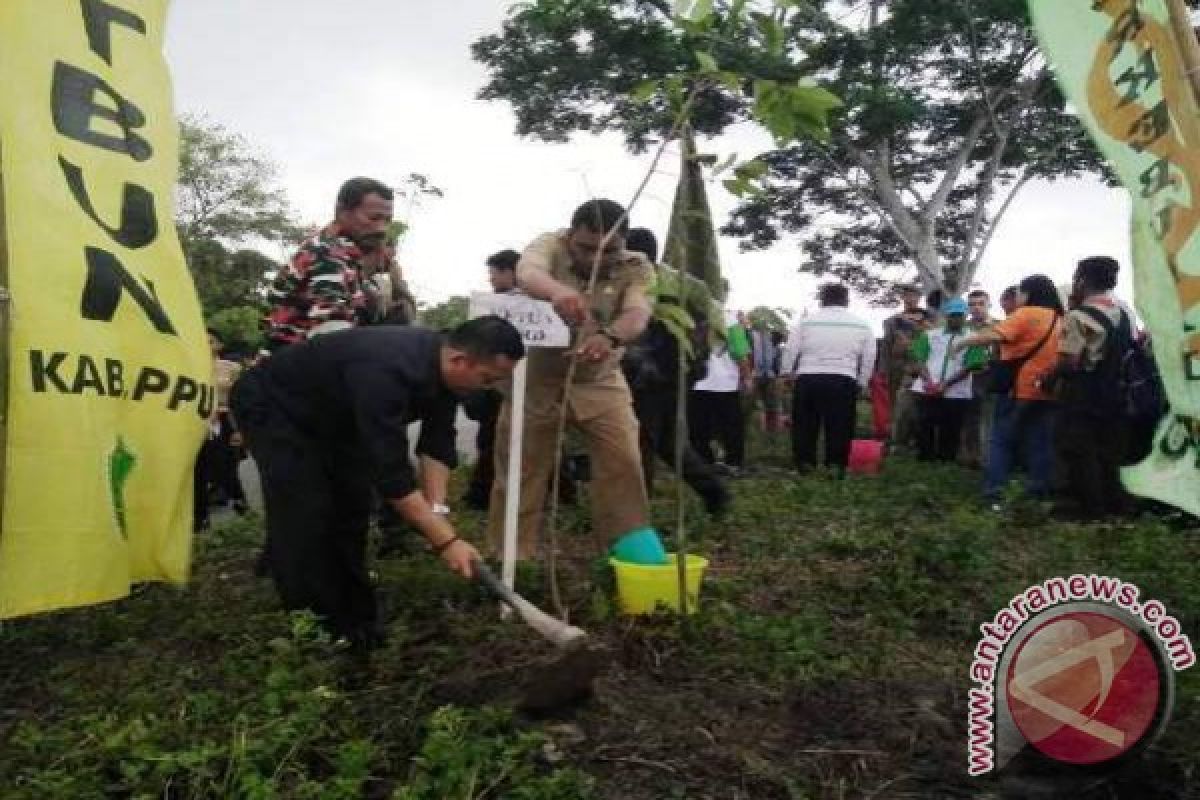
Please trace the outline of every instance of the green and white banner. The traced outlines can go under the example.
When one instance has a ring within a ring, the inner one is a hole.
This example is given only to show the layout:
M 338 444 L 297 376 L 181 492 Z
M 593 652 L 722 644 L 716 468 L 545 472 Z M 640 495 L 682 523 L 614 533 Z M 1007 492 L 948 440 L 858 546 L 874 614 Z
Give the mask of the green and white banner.
M 1045 53 L 1066 96 L 1132 198 L 1136 303 L 1152 337 L 1154 352 L 1170 401 L 1171 411 L 1159 424 L 1153 451 L 1144 462 L 1124 470 L 1123 479 L 1128 490 L 1200 515 L 1200 200 L 1200 117 L 1185 61 L 1185 45 L 1175 34 L 1191 36 L 1191 30 L 1172 24 L 1171 0 L 1028 0 L 1032 16 Z

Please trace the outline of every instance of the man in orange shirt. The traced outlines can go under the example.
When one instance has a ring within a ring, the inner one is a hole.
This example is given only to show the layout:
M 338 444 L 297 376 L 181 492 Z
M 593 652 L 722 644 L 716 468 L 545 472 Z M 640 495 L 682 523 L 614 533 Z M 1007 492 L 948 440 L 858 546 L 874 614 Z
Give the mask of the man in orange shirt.
M 1015 452 L 1024 452 L 1028 461 L 1027 492 L 1036 497 L 1046 497 L 1050 494 L 1054 460 L 1052 427 L 1056 402 L 1042 386 L 1042 378 L 1057 367 L 1061 319 L 1064 312 L 1055 284 L 1045 275 L 1032 275 L 1019 284 L 1018 305 L 1013 314 L 1002 321 L 956 343 L 957 350 L 976 345 L 1000 344 L 1000 359 L 993 368 L 991 390 L 998 395 L 985 474 L 984 495 L 994 510 L 1000 510 L 999 502 L 1008 481 Z

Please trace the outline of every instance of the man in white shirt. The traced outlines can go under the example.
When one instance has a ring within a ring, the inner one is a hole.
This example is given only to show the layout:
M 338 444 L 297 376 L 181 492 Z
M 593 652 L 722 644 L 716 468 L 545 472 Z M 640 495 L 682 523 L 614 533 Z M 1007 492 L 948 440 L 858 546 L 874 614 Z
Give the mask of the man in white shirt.
M 912 390 L 918 397 L 919 424 L 918 431 L 918 458 L 923 461 L 953 462 L 957 457 L 962 437 L 962 427 L 973 398 L 972 375 L 986 365 L 989 351 L 984 347 L 956 348 L 955 344 L 970 335 L 966 320 L 969 305 L 959 297 L 946 302 L 941 310 L 946 324 L 922 333 L 912 346 L 913 357 L 920 365 L 920 377 L 914 382 Z
M 745 451 L 745 422 L 740 391 L 744 382 L 744 369 L 732 356 L 725 345 L 710 353 L 705 377 L 694 385 L 689 394 L 688 417 L 690 437 L 693 448 L 707 464 L 718 464 L 712 446 L 713 441 L 720 443 L 723 465 L 732 476 L 738 475 L 744 467 Z M 726 322 L 729 330 L 738 323 L 736 317 L 727 314 Z
M 876 348 L 874 333 L 867 321 L 848 311 L 849 292 L 846 286 L 839 284 L 826 284 L 819 289 L 819 310 L 799 321 L 791 332 L 784 355 L 783 371 L 793 379 L 793 456 L 796 469 L 804 473 L 816 466 L 816 447 L 818 436 L 823 430 L 825 442 L 825 465 L 832 468 L 839 477 L 844 476 L 854 432 L 858 392 L 867 386 L 874 367 Z

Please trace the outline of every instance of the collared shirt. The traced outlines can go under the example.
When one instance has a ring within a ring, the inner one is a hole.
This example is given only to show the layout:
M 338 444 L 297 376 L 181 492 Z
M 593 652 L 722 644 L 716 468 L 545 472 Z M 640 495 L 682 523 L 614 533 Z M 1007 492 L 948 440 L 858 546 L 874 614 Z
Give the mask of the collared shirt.
M 301 434 L 315 439 L 332 458 L 365 458 L 370 464 L 378 491 L 385 498 L 402 498 L 417 489 L 409 454 L 407 426 L 418 419 L 422 422 L 417 451 L 452 468 L 457 464 L 454 423 L 457 402 L 442 381 L 440 364 L 442 335 L 426 329 L 387 325 L 333 332 L 287 347 L 263 363 L 258 372 L 269 399 Z
M 649 260 L 641 253 L 625 251 L 609 269 L 603 269 L 597 280 L 594 293 L 589 299 L 592 315 L 602 327 L 609 325 L 627 308 L 637 306 L 650 310 L 647 292 L 653 281 L 654 270 Z M 522 254 L 517 269 L 519 286 L 531 272 L 544 272 L 560 283 L 583 294 L 587 288 L 587 275 L 581 276 L 575 269 L 567 242 L 569 232 L 563 230 L 542 235 L 533 241 Z M 561 385 L 566 376 L 569 360 L 564 357 L 565 348 L 534 348 L 529 355 L 528 369 L 530 384 L 545 382 Z M 619 364 L 623 350 L 617 347 L 608 359 L 599 363 L 578 363 L 574 382 L 583 384 L 609 380 L 620 375 Z
M 842 307 L 831 306 L 822 308 L 807 317 L 800 319 L 791 332 L 784 353 L 784 373 L 797 375 L 812 374 L 838 374 L 855 379 L 862 387 L 866 388 L 874 367 L 876 352 L 876 341 L 870 326 L 866 321 Z
M 923 365 L 934 382 L 944 387 L 946 382 L 964 370 L 973 372 L 983 367 L 988 360 L 987 347 L 976 346 L 955 352 L 954 344 L 971 334 L 969 330 L 952 331 L 944 327 L 940 329 L 919 334 L 912 348 L 912 357 Z M 942 396 L 948 399 L 970 399 L 973 394 L 973 375 L 968 374 L 965 378 L 945 389 Z M 926 386 L 923 377 L 918 377 L 911 389 L 920 394 L 926 394 Z
M 365 254 L 355 242 L 343 234 L 335 222 L 304 242 L 288 264 L 281 268 L 268 289 L 268 338 L 276 345 L 290 344 L 319 333 L 366 323 L 383 322 L 394 311 L 400 315 L 395 321 L 409 322 L 413 305 L 400 269 L 391 258 L 378 259 L 379 265 L 369 265 Z
M 1062 336 L 1058 349 L 1060 354 L 1080 357 L 1080 368 L 1087 370 L 1095 368 L 1103 359 L 1107 336 L 1105 329 L 1098 321 L 1080 309 L 1069 311 L 1064 320 Z M 1090 297 L 1081 304 L 1085 307 L 1091 307 L 1104 313 L 1112 323 L 1114 328 L 1120 324 L 1122 315 L 1126 313 L 1119 303 L 1108 294 Z M 1130 322 L 1132 328 L 1132 316 Z

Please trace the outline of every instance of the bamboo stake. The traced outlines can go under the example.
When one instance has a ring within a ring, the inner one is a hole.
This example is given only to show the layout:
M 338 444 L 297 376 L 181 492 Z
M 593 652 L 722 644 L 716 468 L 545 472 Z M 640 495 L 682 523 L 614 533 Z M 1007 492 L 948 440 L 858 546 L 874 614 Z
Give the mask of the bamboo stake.
M 688 439 L 686 399 L 686 377 L 687 369 L 683 343 L 679 342 L 678 357 L 674 460 L 676 495 L 676 558 L 681 628 L 686 630 L 688 610 L 687 581 L 687 541 L 683 466 L 684 454 Z M 683 265 L 677 265 L 678 296 L 681 309 L 688 310 L 687 298 L 689 283 L 687 279 L 689 274 Z M 691 135 L 684 135 L 683 142 L 681 180 L 683 186 L 688 186 L 688 171 L 692 166 L 690 161 L 694 154 L 690 145 Z M 683 230 L 687 232 L 688 226 L 682 225 Z M 686 212 L 687 203 L 685 198 L 684 208 Z M 684 134 L 690 134 L 690 130 L 685 130 Z
M 1183 62 L 1195 97 L 1200 98 L 1200 46 L 1190 18 L 1190 13 L 1183 0 L 1166 0 L 1175 40 L 1178 44 Z

